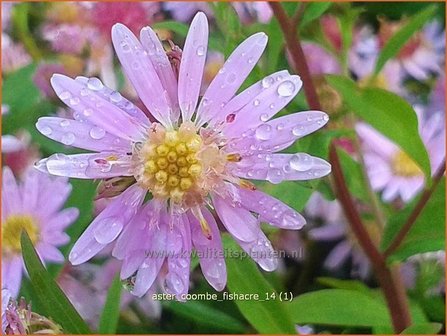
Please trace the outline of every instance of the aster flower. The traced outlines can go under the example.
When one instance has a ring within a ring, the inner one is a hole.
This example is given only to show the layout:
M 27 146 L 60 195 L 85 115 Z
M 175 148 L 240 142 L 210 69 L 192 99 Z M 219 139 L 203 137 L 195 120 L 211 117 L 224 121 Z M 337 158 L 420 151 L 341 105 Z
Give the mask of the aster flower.
M 70 155 L 56 154 L 39 162 L 36 167 L 51 174 L 86 179 L 114 179 L 118 188 L 116 196 L 91 224 L 76 243 L 68 257 L 74 265 L 84 263 L 114 241 L 113 256 L 122 261 L 121 277 L 132 282 L 132 293 L 140 297 L 150 288 L 159 274 L 163 276 L 166 290 L 180 299 L 188 291 L 190 255 L 193 248 L 201 252 L 200 265 L 207 280 L 216 290 L 222 290 L 226 283 L 226 272 L 219 229 L 211 210 L 215 211 L 223 225 L 241 246 L 267 271 L 275 269 L 277 262 L 272 253 L 272 246 L 260 229 L 260 222 L 267 222 L 280 228 L 299 229 L 305 224 L 304 218 L 290 207 L 256 189 L 247 179 L 268 180 L 274 184 L 286 180 L 308 180 L 327 175 L 331 171 L 328 162 L 304 153 L 290 154 L 275 153 L 292 144 L 295 140 L 322 127 L 329 120 L 325 113 L 317 111 L 298 113 L 275 119 L 270 119 L 295 97 L 301 86 L 300 78 L 279 70 L 236 95 L 238 89 L 255 66 L 267 44 L 267 35 L 258 32 L 247 39 L 231 54 L 198 103 L 207 49 L 208 27 L 206 16 L 201 12 L 195 16 L 186 39 L 177 80 L 161 43 L 152 29 L 145 27 L 140 34 L 141 43 L 127 27 L 117 23 L 112 30 L 112 41 L 125 72 L 143 102 L 158 122 L 151 123 L 143 112 L 118 93 L 106 88 L 98 79 L 81 77 L 74 79 L 59 75 L 52 77 L 52 85 L 59 97 L 75 111 L 73 120 L 54 118 L 40 118 L 36 126 L 44 135 L 68 145 L 91 150 L 97 153 Z M 143 202 L 148 193 L 153 197 L 149 202 Z M 211 256 L 205 251 L 215 251 Z
M 349 228 L 344 217 L 340 203 L 336 200 L 332 201 L 325 200 L 321 194 L 315 192 L 309 200 L 306 206 L 306 214 L 314 220 L 322 221 L 323 225 L 309 229 L 308 235 L 312 240 L 320 242 L 335 242 L 336 244 L 326 258 L 324 263 L 324 267 L 332 271 L 338 269 L 351 259 L 352 265 L 352 275 L 365 279 L 369 275 L 371 268 L 370 263 L 357 241 L 356 238 Z M 380 238 L 379 233 L 374 223 L 369 222 L 365 222 L 365 227 L 370 234 L 370 236 L 377 244 Z
M 382 197 L 384 201 L 389 202 L 399 198 L 404 202 L 408 202 L 421 191 L 425 182 L 424 174 L 416 163 L 394 143 L 376 131 L 371 127 L 360 122 L 355 128 L 362 142 L 364 152 L 367 171 L 372 187 L 376 191 L 382 191 Z M 416 109 L 419 122 L 419 133 L 429 155 L 432 173 L 436 172 L 445 156 L 445 132 L 444 123 L 445 117 L 442 113 L 437 113 L 429 117 L 425 116 L 421 109 Z
M 52 320 L 31 311 L 31 304 L 27 304 L 24 298 L 22 298 L 17 302 L 13 300 L 7 290 L 2 289 L 2 300 L 7 300 L 2 302 L 2 334 L 11 335 L 40 334 L 61 334 L 62 330 L 60 326 L 54 323 Z
M 53 262 L 60 263 L 64 261 L 64 257 L 57 247 L 66 244 L 69 240 L 69 236 L 62 231 L 78 217 L 78 209 L 71 208 L 59 210 L 71 192 L 71 186 L 65 178 L 54 178 L 30 168 L 25 174 L 22 184 L 17 182 L 10 168 L 4 166 L 2 178 L 2 287 L 10 290 L 13 297 L 17 296 L 19 291 L 24 267 L 21 254 L 20 238 L 22 230 L 26 230 L 43 262 Z

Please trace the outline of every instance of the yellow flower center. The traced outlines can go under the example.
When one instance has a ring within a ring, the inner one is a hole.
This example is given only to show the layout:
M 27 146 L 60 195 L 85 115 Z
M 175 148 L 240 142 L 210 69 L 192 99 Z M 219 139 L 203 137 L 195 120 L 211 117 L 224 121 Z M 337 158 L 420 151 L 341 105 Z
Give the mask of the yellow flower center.
M 223 155 L 217 145 L 212 142 L 205 144 L 204 140 L 197 132 L 193 123 L 187 122 L 182 124 L 178 130 L 166 130 L 161 125 L 154 123 L 149 131 L 149 135 L 147 141 L 133 151 L 133 156 L 136 167 L 134 175 L 137 181 L 141 186 L 150 190 L 155 198 L 168 199 L 177 204 L 185 202 L 189 205 L 198 204 L 212 187 L 212 181 L 224 171 L 225 159 L 221 160 Z
M 418 165 L 403 151 L 399 151 L 394 157 L 392 163 L 392 167 L 394 172 L 398 175 L 406 177 L 413 177 L 423 175 L 423 173 Z
M 21 245 L 20 240 L 22 231 L 25 230 L 28 234 L 33 244 L 38 240 L 39 236 L 39 228 L 36 223 L 34 219 L 30 216 L 26 215 L 10 215 L 2 225 L 2 235 L 3 251 L 7 252 L 16 253 L 21 253 Z

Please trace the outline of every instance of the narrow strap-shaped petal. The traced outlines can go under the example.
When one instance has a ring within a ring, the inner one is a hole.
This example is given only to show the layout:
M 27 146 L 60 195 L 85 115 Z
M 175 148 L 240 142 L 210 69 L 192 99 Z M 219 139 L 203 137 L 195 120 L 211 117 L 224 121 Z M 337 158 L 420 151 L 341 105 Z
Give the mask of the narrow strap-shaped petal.
M 271 243 L 262 231 L 260 231 L 257 238 L 254 241 L 248 242 L 241 241 L 236 239 L 238 243 L 250 256 L 260 267 L 266 271 L 273 271 L 277 268 L 278 262 L 276 255 Z
M 251 190 L 243 188 L 239 188 L 239 192 L 240 196 L 243 201 L 241 203 L 243 207 L 252 212 L 258 213 L 261 221 L 265 221 L 272 225 L 285 229 L 290 229 L 294 230 L 301 229 L 306 223 L 304 217 L 290 207 L 279 200 L 258 190 Z
M 2 135 L 1 141 L 2 143 L 2 153 L 12 153 L 20 150 L 24 148 L 25 148 L 25 144 L 21 141 L 15 137 L 11 135 Z
M 68 179 L 63 177 L 57 177 L 51 176 L 47 174 L 39 174 L 39 197 L 36 208 L 38 212 L 41 219 L 46 222 L 54 218 L 55 214 L 59 212 L 68 198 L 71 193 L 72 189 L 72 185 L 68 183 Z
M 107 132 L 102 128 L 91 124 L 87 122 L 83 122 L 74 120 L 52 117 L 41 117 L 36 124 L 36 128 L 44 135 L 51 139 L 67 145 L 88 150 L 97 151 L 117 151 L 126 153 L 132 151 L 132 145 L 131 141 L 117 137 Z
M 2 171 L 2 217 L 4 218 L 10 214 L 19 212 L 22 208 L 22 198 L 19 187 L 12 171 L 9 167 L 5 166 Z
M 227 121 L 232 114 L 236 115 L 241 109 L 249 103 L 263 91 L 267 89 L 277 81 L 281 80 L 284 76 L 290 76 L 287 70 L 281 70 L 266 77 L 252 85 L 234 97 L 222 108 L 221 112 L 215 115 L 211 118 L 210 123 L 214 124 L 218 124 L 222 122 Z
M 69 255 L 70 262 L 74 265 L 78 265 L 85 262 L 98 253 L 118 236 L 124 226 L 130 221 L 137 211 L 143 201 L 146 191 L 135 184 L 129 188 L 120 195 L 113 199 L 111 203 L 100 213 L 84 232 L 73 247 Z
M 190 268 L 191 246 L 192 248 L 191 240 L 190 223 L 185 213 L 180 215 L 177 215 L 173 227 L 168 230 L 167 243 L 167 250 L 169 251 L 167 259 L 168 272 L 165 279 L 166 288 L 166 292 L 176 295 L 176 299 L 180 301 L 185 301 L 183 296 L 188 293 L 189 287 Z
M 67 208 L 59 212 L 51 219 L 46 223 L 46 227 L 50 230 L 52 231 L 59 230 L 63 230 L 77 219 L 79 215 L 79 209 L 75 208 Z
M 72 178 L 89 179 L 103 179 L 112 177 L 127 176 L 132 176 L 132 165 L 131 156 L 122 153 L 104 152 L 99 153 L 79 154 L 70 155 L 60 154 L 53 155 L 36 163 L 35 167 L 41 171 L 45 171 L 53 175 L 60 176 L 64 176 Z
M 108 100 L 95 92 L 96 88 L 102 89 L 103 85 L 99 80 L 85 84 L 78 80 L 75 80 L 63 75 L 55 74 L 51 79 L 51 83 L 56 93 L 61 100 L 74 110 L 76 114 L 82 115 L 82 118 L 112 134 L 121 138 L 136 141 L 142 139 L 144 128 L 140 121 L 126 113 Z M 72 139 L 66 143 L 71 143 L 75 140 Z
M 39 188 L 40 184 L 49 179 L 47 175 L 34 169 L 30 166 L 25 173 L 25 177 L 21 186 L 20 186 L 23 204 L 22 205 L 24 209 L 27 209 L 27 211 L 32 211 L 37 209 L 37 206 L 40 195 L 40 190 Z
M 166 258 L 167 250 L 166 246 L 167 244 L 167 236 L 169 228 L 165 216 L 162 214 L 159 226 L 155 226 L 149 229 L 149 233 L 150 237 L 147 243 L 146 250 L 147 257 L 143 262 L 138 269 L 134 287 L 131 293 L 139 297 L 143 296 L 152 286 L 154 283 Z
M 137 119 L 145 126 L 150 126 L 150 122 L 147 116 L 140 108 L 135 105 L 129 100 L 124 97 L 118 92 L 102 84 L 99 79 L 94 77 L 90 78 L 82 76 L 78 76 L 74 79 L 88 87 L 93 88 L 96 94 L 101 97 L 108 101 L 132 117 Z M 85 117 L 83 115 L 79 115 L 79 120 L 81 120 Z
M 237 167 L 232 172 L 237 176 L 250 179 L 259 180 L 267 180 L 272 183 L 279 183 L 285 180 L 309 180 L 319 178 L 325 176 L 331 172 L 331 165 L 323 159 L 311 156 L 305 153 L 298 153 L 296 154 L 260 154 L 253 156 L 243 158 L 241 162 L 233 165 Z
M 198 124 L 201 125 L 209 121 L 214 116 L 220 113 L 223 106 L 232 98 L 253 69 L 261 56 L 267 44 L 268 38 L 265 33 L 260 32 L 249 37 L 238 46 L 229 57 L 222 68 L 213 80 L 206 91 L 202 99 L 198 109 Z
M 317 111 L 307 111 L 292 114 L 278 118 L 273 119 L 265 123 L 261 124 L 243 136 L 233 139 L 227 146 L 227 151 L 245 156 L 255 155 L 261 153 L 267 153 L 276 152 L 288 147 L 298 139 L 303 137 L 317 130 L 325 125 L 329 119 L 327 115 L 323 112 Z
M 297 94 L 302 86 L 302 82 L 298 76 L 294 75 L 292 76 L 285 76 L 280 80 L 274 83 L 255 97 L 237 113 L 233 122 L 231 123 L 227 123 L 223 131 L 227 137 L 235 137 L 246 131 L 256 127 L 272 118 L 277 113 L 287 105 Z
M 260 228 L 256 218 L 247 210 L 243 208 L 239 203 L 234 200 L 224 199 L 216 194 L 212 194 L 213 205 L 219 217 L 226 228 L 233 236 L 239 240 L 247 242 L 251 242 L 257 239 Z
M 17 298 L 20 289 L 23 272 L 23 262 L 21 256 L 11 258 L 10 260 L 2 260 L 2 289 L 7 288 L 10 292 L 12 297 Z
M 199 257 L 200 266 L 203 274 L 211 286 L 218 291 L 222 291 L 226 285 L 227 279 L 227 274 L 225 260 L 223 256 L 223 248 L 220 233 L 216 222 L 213 216 L 206 207 L 202 207 L 201 211 L 211 230 L 211 239 L 208 239 L 203 233 L 199 221 L 191 214 L 189 214 L 189 218 L 191 227 L 192 240 Z
M 207 51 L 208 39 L 208 24 L 207 19 L 204 13 L 200 12 L 193 18 L 185 43 L 182 55 L 179 73 L 178 86 L 178 97 L 183 121 L 190 120 L 196 108 L 200 90 Z
M 149 58 L 159 78 L 164 89 L 168 92 L 170 99 L 170 105 L 173 110 L 172 113 L 172 120 L 178 120 L 179 115 L 178 96 L 178 91 L 177 79 L 175 75 L 170 62 L 164 49 L 162 44 L 154 31 L 149 27 L 144 27 L 140 33 L 140 40 L 144 48 L 147 52 Z
M 148 57 L 146 52 L 138 40 L 128 28 L 121 24 L 115 24 L 112 28 L 112 39 L 116 53 L 121 63 L 128 78 L 133 85 L 140 98 L 153 116 L 167 128 L 172 124 L 170 118 L 171 109 L 170 105 L 168 92 L 164 89 L 160 80 L 151 62 Z
M 41 241 L 36 247 L 36 249 L 40 257 L 46 262 L 63 263 L 64 261 L 64 256 L 55 246 L 54 247 L 52 242 L 43 242 Z

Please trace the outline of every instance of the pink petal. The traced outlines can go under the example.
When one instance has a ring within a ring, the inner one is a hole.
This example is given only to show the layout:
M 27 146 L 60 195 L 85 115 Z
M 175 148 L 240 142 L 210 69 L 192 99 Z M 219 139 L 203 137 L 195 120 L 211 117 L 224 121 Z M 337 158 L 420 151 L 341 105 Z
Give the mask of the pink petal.
M 2 171 L 2 217 L 5 218 L 11 214 L 19 212 L 22 208 L 22 198 L 19 189 L 18 185 L 12 171 L 9 167 L 5 166 Z
M 124 139 L 136 141 L 141 140 L 143 137 L 145 127 L 139 120 L 131 116 L 125 112 L 96 92 L 98 90 L 103 88 L 103 84 L 96 78 L 86 84 L 63 75 L 55 74 L 51 79 L 51 83 L 57 95 L 65 103 L 84 119 L 95 125 L 116 136 Z M 70 145 L 76 140 L 71 135 L 63 144 Z
M 120 138 L 108 133 L 104 129 L 86 122 L 53 117 L 41 117 L 36 124 L 36 128 L 43 134 L 51 139 L 59 142 L 68 144 L 71 146 L 88 150 L 97 151 L 107 151 L 130 152 L 132 151 L 132 146 L 131 141 Z
M 215 209 L 224 226 L 233 236 L 239 240 L 246 242 L 251 242 L 257 239 L 260 229 L 259 224 L 254 216 L 247 210 L 246 210 L 240 206 L 242 205 L 234 204 L 234 200 L 224 199 L 215 194 L 212 194 L 212 198 Z
M 300 229 L 306 224 L 306 220 L 297 212 L 282 202 L 275 198 L 258 190 L 251 190 L 243 188 L 239 188 L 239 193 L 242 201 L 241 203 L 244 208 L 252 212 L 258 213 L 260 216 L 260 221 L 265 221 L 274 226 L 285 229 L 295 230 Z
M 40 172 L 32 168 L 28 168 L 25 174 L 26 174 L 21 187 L 21 192 L 23 199 L 22 198 L 23 206 L 24 210 L 25 208 L 29 211 L 35 210 L 37 206 L 38 200 L 40 195 L 39 184 L 43 182 L 42 177 L 43 173 Z
M 208 121 L 216 115 L 219 115 L 222 108 L 235 94 L 255 66 L 262 54 L 267 44 L 268 38 L 265 33 L 258 33 L 249 37 L 238 46 L 229 57 L 222 68 L 213 80 L 206 91 L 200 103 L 198 110 L 199 125 Z
M 150 27 L 144 27 L 140 33 L 140 40 L 144 48 L 147 52 L 150 60 L 159 78 L 164 89 L 166 89 L 169 95 L 170 100 L 169 102 L 173 113 L 172 120 L 177 120 L 179 116 L 178 98 L 177 89 L 178 91 L 177 79 L 174 73 L 170 62 L 164 49 L 164 48 L 156 34 Z
M 120 274 L 121 279 L 125 279 L 131 277 L 138 269 L 146 258 L 144 251 L 140 250 L 129 255 L 123 259 L 123 261 Z
M 381 134 L 370 126 L 363 123 L 358 123 L 355 127 L 355 129 L 363 143 L 374 152 L 386 158 L 392 156 L 398 149 L 395 144 Z
M 261 154 L 244 158 L 238 163 L 234 165 L 233 173 L 237 176 L 244 178 L 259 180 L 267 180 L 272 183 L 276 184 L 286 180 L 309 180 L 319 178 L 325 176 L 331 172 L 331 167 L 329 163 L 322 159 L 303 153 L 295 154 Z
M 272 271 L 276 269 L 278 264 L 278 260 L 275 252 L 273 248 L 271 243 L 262 231 L 260 231 L 257 239 L 251 242 L 245 242 L 236 240 L 241 247 L 247 252 L 254 261 L 258 263 L 260 267 L 266 271 Z
M 114 199 L 95 219 L 84 232 L 72 248 L 69 257 L 70 262 L 74 265 L 78 265 L 85 262 L 102 250 L 105 246 L 113 241 L 118 236 L 120 229 L 128 223 L 136 213 L 138 209 L 143 201 L 146 191 L 141 188 L 136 183 Z
M 207 51 L 208 37 L 208 25 L 207 18 L 203 12 L 197 13 L 192 22 L 186 39 L 182 55 L 179 73 L 178 84 L 178 97 L 183 121 L 190 120 L 196 108 L 200 90 Z
M 167 251 L 169 251 L 167 260 L 168 272 L 165 279 L 165 288 L 167 292 L 176 295 L 176 300 L 184 301 L 182 295 L 187 294 L 189 287 L 190 266 L 191 248 L 191 237 L 190 226 L 188 218 L 185 214 L 180 215 L 174 215 L 177 217 L 173 226 L 168 232 L 167 239 Z
M 335 269 L 341 266 L 342 263 L 348 258 L 350 253 L 351 253 L 352 248 L 350 244 L 346 241 L 343 241 L 336 245 L 329 255 L 325 261 L 324 266 L 330 269 Z
M 146 251 L 147 257 L 138 269 L 134 289 L 131 293 L 139 297 L 143 296 L 151 287 L 156 279 L 167 254 L 166 249 L 168 225 L 165 216 L 163 216 L 162 221 L 158 227 L 152 227 L 150 230 L 150 238 L 147 243 L 147 249 Z
M 288 70 L 283 70 L 272 74 L 266 77 L 252 85 L 237 95 L 233 98 L 223 107 L 221 111 L 212 118 L 212 123 L 216 124 L 221 122 L 225 122 L 228 115 L 232 114 L 236 114 L 245 106 L 249 103 L 253 101 L 261 92 L 265 90 L 269 87 L 275 82 L 282 79 L 284 77 L 289 75 Z
M 137 119 L 140 123 L 146 127 L 149 127 L 151 123 L 145 113 L 139 108 L 130 101 L 121 95 L 119 92 L 115 91 L 104 85 L 102 85 L 98 78 L 89 78 L 82 76 L 78 76 L 74 79 L 78 82 L 89 87 L 93 87 L 95 92 L 99 97 L 103 98 L 107 101 L 114 105 L 122 111 L 126 113 L 133 118 Z M 80 114 L 74 114 L 76 120 L 82 121 L 86 120 L 84 115 Z
M 237 138 L 230 142 L 227 147 L 227 151 L 234 153 L 238 153 L 244 156 L 254 155 L 259 153 L 276 152 L 288 147 L 296 140 L 317 130 L 325 125 L 329 119 L 327 115 L 323 112 L 315 111 L 308 111 L 306 112 L 301 112 L 274 119 L 260 125 L 255 129 L 251 131 L 244 137 Z
M 343 224 L 338 223 L 336 224 L 327 224 L 321 227 L 314 228 L 310 230 L 309 230 L 308 234 L 311 239 L 319 241 L 330 241 L 339 239 L 343 237 L 346 233 L 346 229 Z
M 42 260 L 46 262 L 63 263 L 64 261 L 64 257 L 62 253 L 55 247 L 50 243 L 43 242 L 41 241 L 36 247 L 36 249 L 40 256 Z
M 72 188 L 71 184 L 68 183 L 68 179 L 61 177 L 52 177 L 54 176 L 40 174 L 39 197 L 37 206 L 36 211 L 41 220 L 46 222 L 51 219 L 54 215 L 54 213 L 60 210 L 68 198 L 71 192 Z
M 79 210 L 76 208 L 67 208 L 59 212 L 55 215 L 47 222 L 45 226 L 50 230 L 54 231 L 57 230 L 63 230 L 77 219 L 79 215 Z
M 53 155 L 36 163 L 35 167 L 40 170 L 58 176 L 63 176 L 84 179 L 102 179 L 119 176 L 133 176 L 132 161 L 131 156 L 122 153 L 102 152 L 100 153 L 78 154 L 71 155 L 59 154 Z
M 143 48 L 139 41 L 129 29 L 123 25 L 118 23 L 112 27 L 112 39 L 116 53 L 121 63 L 128 78 L 133 85 L 140 98 L 155 118 L 166 127 L 171 126 L 170 113 L 169 93 L 164 89 L 155 69 L 147 56 L 147 52 Z
M 17 298 L 20 290 L 23 272 L 23 263 L 21 257 L 14 257 L 8 261 L 6 258 L 2 261 L 2 289 L 7 288 L 10 292 L 12 297 Z
M 24 142 L 11 135 L 2 135 L 1 139 L 2 143 L 1 149 L 3 154 L 4 153 L 12 153 L 20 150 L 24 148 L 25 147 Z
M 227 137 L 236 137 L 244 131 L 254 128 L 267 121 L 288 104 L 296 95 L 299 91 L 302 85 L 301 79 L 297 76 L 284 76 L 281 80 L 271 84 L 270 86 L 255 97 L 236 114 L 235 120 L 231 123 L 227 123 L 223 131 Z
M 222 291 L 226 284 L 227 278 L 227 274 L 220 232 L 213 216 L 206 207 L 202 207 L 201 211 L 211 230 L 211 239 L 207 239 L 203 233 L 199 221 L 191 214 L 189 214 L 189 218 L 191 227 L 192 240 L 199 257 L 200 266 L 203 274 L 211 286 L 218 291 Z

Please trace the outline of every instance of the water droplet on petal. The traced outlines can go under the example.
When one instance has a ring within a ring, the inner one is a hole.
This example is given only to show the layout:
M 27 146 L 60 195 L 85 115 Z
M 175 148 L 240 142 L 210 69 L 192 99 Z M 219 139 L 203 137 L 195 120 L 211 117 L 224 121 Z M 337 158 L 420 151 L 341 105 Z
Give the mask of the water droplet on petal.
M 248 63 L 249 64 L 253 64 L 254 63 L 254 59 L 255 58 L 251 57 L 250 58 L 249 57 L 247 61 Z
M 120 44 L 121 48 L 125 53 L 126 51 L 126 53 L 131 51 L 131 47 L 129 45 L 126 41 L 122 41 Z
M 260 101 L 257 99 L 256 98 L 253 102 L 254 107 L 255 106 L 259 106 L 260 105 Z
M 234 83 L 237 77 L 238 76 L 234 73 L 231 73 L 227 75 L 226 78 L 226 82 L 229 84 Z
M 269 119 L 269 115 L 267 114 L 261 114 L 260 119 L 263 123 L 264 122 L 268 120 Z
M 303 133 L 304 128 L 301 126 L 297 126 L 292 129 L 292 134 L 295 136 L 301 136 Z
M 203 46 L 199 46 L 196 51 L 197 55 L 199 56 L 203 56 L 205 53 L 205 47 Z
M 69 133 L 64 134 L 61 139 L 61 142 L 65 145 L 72 145 L 75 141 L 75 135 L 73 133 L 69 132 Z
M 110 100 L 115 103 L 117 103 L 122 100 L 122 97 L 120 93 L 115 91 L 113 92 L 112 92 L 110 96 Z
M 60 122 L 60 126 L 63 127 L 68 127 L 70 125 L 70 121 L 68 120 L 63 120 Z
M 90 78 L 89 78 L 87 82 L 87 87 L 92 90 L 96 91 L 100 90 L 104 87 L 102 83 L 98 78 L 94 77 Z
M 265 88 L 269 88 L 274 82 L 274 78 L 273 78 L 269 76 L 270 77 L 265 77 L 261 82 L 262 87 Z
M 62 92 L 59 96 L 61 98 L 59 99 L 66 100 L 70 98 L 71 98 L 71 93 L 67 91 Z
M 291 81 L 287 80 L 280 84 L 279 85 L 277 90 L 278 94 L 282 97 L 288 97 L 292 95 L 294 93 L 295 89 L 295 84 Z
M 279 123 L 276 127 L 277 130 L 280 131 L 284 129 L 284 124 L 283 123 Z
M 267 180 L 272 183 L 275 184 L 282 182 L 283 178 L 283 173 L 280 169 L 274 168 L 273 169 L 269 169 L 267 172 Z
M 105 135 L 106 134 L 105 130 L 99 127 L 93 127 L 90 131 L 89 133 L 91 137 L 92 138 L 96 140 L 102 139 Z
M 312 168 L 313 163 L 313 159 L 310 155 L 303 153 L 299 153 L 301 154 L 294 154 L 291 158 L 289 162 L 290 165 L 292 169 L 299 171 L 307 171 Z
M 52 134 L 51 133 L 54 131 L 48 126 L 45 126 L 41 128 L 40 127 L 40 131 L 43 135 L 47 136 Z
M 116 239 L 116 238 L 122 230 L 123 226 L 122 222 L 118 219 L 114 217 L 107 218 L 101 219 L 94 231 L 94 236 L 97 242 L 101 244 L 107 244 L 111 242 Z
M 92 115 L 91 114 L 93 113 L 93 110 L 91 109 L 85 109 L 83 112 L 84 116 L 88 117 Z
M 256 138 L 260 140 L 266 140 L 270 139 L 272 135 L 271 132 L 271 126 L 267 124 L 263 124 L 256 128 L 255 133 Z
M 324 115 L 323 118 L 323 119 L 325 122 L 329 121 L 329 116 L 328 115 Z

